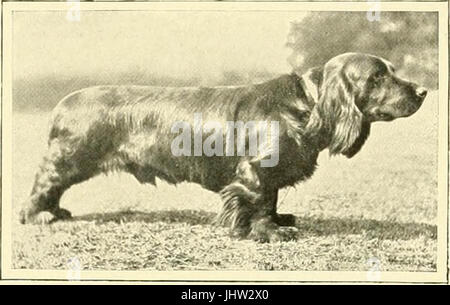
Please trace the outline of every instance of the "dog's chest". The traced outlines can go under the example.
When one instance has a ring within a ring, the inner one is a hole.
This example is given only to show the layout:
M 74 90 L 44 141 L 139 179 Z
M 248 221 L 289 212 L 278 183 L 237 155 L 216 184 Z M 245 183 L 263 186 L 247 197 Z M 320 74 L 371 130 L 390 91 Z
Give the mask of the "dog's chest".
M 280 146 L 279 157 L 279 163 L 272 171 L 270 178 L 279 189 L 287 186 L 291 186 L 299 182 L 306 180 L 312 176 L 317 166 L 317 161 L 319 150 L 313 145 L 305 140 L 299 142 L 295 141 L 291 138 L 286 139 L 282 139 L 282 143 Z

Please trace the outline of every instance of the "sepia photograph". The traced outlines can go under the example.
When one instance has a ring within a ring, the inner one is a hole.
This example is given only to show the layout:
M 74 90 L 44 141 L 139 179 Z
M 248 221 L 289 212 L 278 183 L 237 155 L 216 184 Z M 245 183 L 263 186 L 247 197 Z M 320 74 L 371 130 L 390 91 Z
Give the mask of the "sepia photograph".
M 268 281 L 447 282 L 448 165 L 448 8 L 446 3 L 343 2 L 332 5 L 316 3 L 31 3 L 25 4 L 9 2 L 3 5 L 2 188 L 2 277 L 7 279 L 122 280 L 157 281 L 161 280 Z

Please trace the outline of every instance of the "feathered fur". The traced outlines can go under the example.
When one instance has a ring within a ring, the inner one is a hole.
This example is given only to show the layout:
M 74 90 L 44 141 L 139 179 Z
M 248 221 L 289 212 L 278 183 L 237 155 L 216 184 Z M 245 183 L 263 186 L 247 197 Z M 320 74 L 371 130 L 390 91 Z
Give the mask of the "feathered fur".
M 59 208 L 59 201 L 65 190 L 102 172 L 121 169 L 133 175 L 141 182 L 155 183 L 155 176 L 176 184 L 185 181 L 197 183 L 208 189 L 219 193 L 223 198 L 224 206 L 217 223 L 231 226 L 236 235 L 249 236 L 258 240 L 278 240 L 286 237 L 280 225 L 293 225 L 294 218 L 287 215 L 281 216 L 276 213 L 278 190 L 309 178 L 314 172 L 319 152 L 327 148 L 331 154 L 342 154 L 351 157 L 359 151 L 368 137 L 372 122 L 410 115 L 418 109 L 424 97 L 422 90 L 420 95 L 418 86 L 395 76 L 388 62 L 377 57 L 364 54 L 349 53 L 333 58 L 322 67 L 313 68 L 302 76 L 293 73 L 259 84 L 248 86 L 204 88 L 171 88 L 136 86 L 102 86 L 84 89 L 73 93 L 62 100 L 54 110 L 48 143 L 49 148 L 37 174 L 33 188 L 22 214 L 22 222 L 47 222 L 70 216 L 69 212 Z M 261 167 L 261 161 L 266 156 L 174 156 L 171 151 L 171 143 L 177 135 L 170 130 L 175 122 L 183 121 L 193 125 L 194 113 L 201 113 L 203 121 L 215 121 L 224 125 L 228 122 L 275 121 L 279 123 L 279 163 L 272 167 Z M 385 75 L 382 82 L 373 77 L 381 74 Z

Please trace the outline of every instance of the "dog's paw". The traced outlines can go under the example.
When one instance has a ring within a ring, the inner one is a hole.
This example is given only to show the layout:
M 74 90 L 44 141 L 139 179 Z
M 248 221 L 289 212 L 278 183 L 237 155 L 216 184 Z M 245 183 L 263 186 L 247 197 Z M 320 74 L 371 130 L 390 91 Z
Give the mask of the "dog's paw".
M 51 222 L 54 217 L 54 215 L 49 212 L 45 211 L 36 213 L 32 212 L 31 213 L 28 209 L 24 209 L 20 211 L 19 216 L 19 222 L 22 224 L 45 224 Z
M 249 232 L 248 228 L 234 228 L 230 230 L 230 237 L 236 239 L 242 240 L 247 238 L 249 234 Z
M 43 225 L 52 223 L 56 221 L 57 220 L 61 220 L 70 219 L 72 214 L 68 211 L 64 209 L 59 209 L 54 212 L 54 213 L 47 211 L 42 211 L 34 215 L 27 215 L 25 211 L 21 211 L 20 214 L 20 222 L 23 224 L 27 223 L 28 224 L 41 224 Z
M 294 227 L 278 227 L 276 228 L 272 228 L 264 231 L 260 230 L 257 231 L 253 230 L 248 236 L 248 238 L 258 242 L 264 243 L 269 242 L 279 242 L 292 241 L 297 239 L 298 235 L 298 229 Z
M 274 230 L 271 230 L 268 235 L 269 237 L 269 241 L 272 242 L 278 242 L 293 241 L 297 240 L 299 231 L 296 227 L 289 226 L 289 227 L 284 226 L 286 227 L 280 227 Z
M 254 219 L 251 225 L 251 230 L 248 236 L 248 238 L 252 239 L 259 242 L 276 242 L 296 240 L 298 235 L 298 229 L 293 226 L 281 226 L 277 223 L 277 219 L 274 219 L 274 217 L 265 217 L 258 219 Z M 286 214 L 282 216 L 282 223 L 286 224 L 290 223 L 295 222 L 295 217 L 292 215 Z
M 71 212 L 65 209 L 59 208 L 54 214 L 56 219 L 59 220 L 65 220 L 73 218 Z
M 35 224 L 48 224 L 52 222 L 56 219 L 55 215 L 50 212 L 46 211 L 42 211 L 44 212 L 40 212 L 33 217 L 28 220 L 30 221 L 26 221 Z

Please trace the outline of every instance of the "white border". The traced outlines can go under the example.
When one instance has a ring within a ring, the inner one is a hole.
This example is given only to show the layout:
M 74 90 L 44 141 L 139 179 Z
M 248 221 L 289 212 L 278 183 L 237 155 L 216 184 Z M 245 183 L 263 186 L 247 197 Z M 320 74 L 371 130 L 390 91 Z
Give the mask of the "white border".
M 438 186 L 439 190 L 438 207 L 438 243 L 437 272 L 382 272 L 380 281 L 403 283 L 447 282 L 447 265 L 448 183 L 447 179 L 448 159 L 448 12 L 448 2 L 380 2 L 381 11 L 418 11 L 439 12 L 439 63 L 440 67 L 439 82 L 439 115 Z M 12 63 L 11 45 L 12 11 L 63 11 L 68 8 L 67 3 L 40 3 L 8 2 L 3 4 L 3 52 L 3 78 L 2 146 L 4 151 L 2 155 L 3 172 L 2 179 L 2 279 L 35 279 L 47 280 L 66 279 L 67 271 L 43 270 L 11 270 L 11 232 L 12 210 L 11 206 L 12 190 L 11 180 L 12 168 L 12 154 L 9 150 L 12 146 L 12 108 L 11 79 Z M 253 282 L 257 281 L 278 282 L 367 282 L 367 272 L 294 271 L 171 271 L 81 271 L 81 279 L 99 281 L 103 280 L 134 281 L 214 281 L 221 282 L 235 280 Z M 82 2 L 81 9 L 89 11 L 106 10 L 204 11 L 318 11 L 367 11 L 372 3 L 364 2 L 335 2 L 331 3 L 316 2 L 262 3 L 198 2 L 154 3 L 156 2 L 110 3 L 101 2 L 89 3 Z

